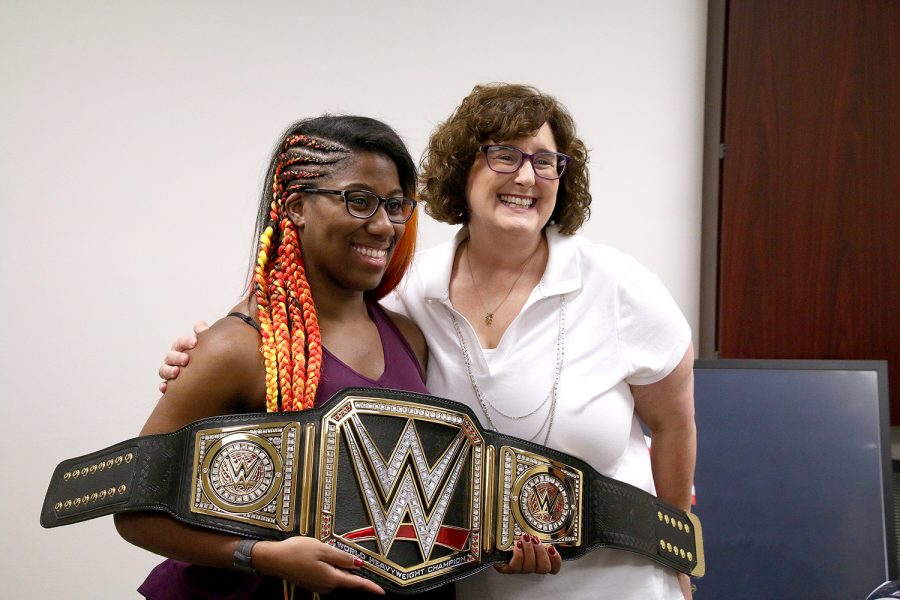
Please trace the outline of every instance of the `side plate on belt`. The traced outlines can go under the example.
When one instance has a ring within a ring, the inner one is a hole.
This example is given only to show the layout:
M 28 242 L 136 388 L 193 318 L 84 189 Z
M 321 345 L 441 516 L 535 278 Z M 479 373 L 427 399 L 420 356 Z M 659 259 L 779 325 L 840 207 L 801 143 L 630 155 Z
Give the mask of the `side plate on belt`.
M 299 427 L 297 423 L 275 423 L 264 427 L 254 426 L 220 428 L 201 430 L 196 433 L 192 482 L 192 512 L 214 516 L 255 525 L 268 526 L 288 533 L 294 529 L 296 486 L 295 468 L 299 461 Z

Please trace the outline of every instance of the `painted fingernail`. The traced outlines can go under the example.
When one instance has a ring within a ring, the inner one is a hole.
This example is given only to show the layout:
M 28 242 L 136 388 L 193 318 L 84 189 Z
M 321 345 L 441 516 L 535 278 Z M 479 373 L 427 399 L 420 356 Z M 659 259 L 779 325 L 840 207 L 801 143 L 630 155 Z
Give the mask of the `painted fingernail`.
M 555 547 L 551 546 L 548 549 L 548 554 L 551 555 L 551 556 L 556 554 L 556 552 Z
M 525 533 L 522 536 L 522 541 L 527 542 L 531 541 L 530 540 L 530 538 L 529 534 Z
M 532 536 L 531 540 L 535 545 L 539 545 L 540 543 L 539 539 L 535 536 Z
M 363 561 L 361 558 L 357 557 L 358 558 L 354 558 L 354 566 L 358 567 L 363 565 Z
M 517 548 L 521 549 L 523 548 L 523 544 L 521 540 L 520 540 L 516 542 L 516 544 Z

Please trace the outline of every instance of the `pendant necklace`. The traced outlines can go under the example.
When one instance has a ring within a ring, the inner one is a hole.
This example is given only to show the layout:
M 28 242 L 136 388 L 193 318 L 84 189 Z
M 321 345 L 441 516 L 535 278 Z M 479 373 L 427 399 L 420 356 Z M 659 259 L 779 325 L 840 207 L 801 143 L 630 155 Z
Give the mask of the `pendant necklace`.
M 454 310 L 448 306 L 445 307 L 449 315 L 461 349 L 469 381 L 485 415 L 489 428 L 498 431 L 489 413 L 488 406 L 500 415 L 511 420 L 520 420 L 531 416 L 543 407 L 549 399 L 550 405 L 547 415 L 541 426 L 530 441 L 535 441 L 543 430 L 545 432 L 543 444 L 546 445 L 552 429 L 557 404 L 559 383 L 565 355 L 566 333 L 566 315 L 567 311 L 566 296 L 562 295 L 560 299 L 558 332 L 556 347 L 556 361 L 550 393 L 534 410 L 522 415 L 511 415 L 502 411 L 492 403 L 484 394 L 479 387 L 472 368 L 472 362 L 470 354 Z
M 467 239 L 465 251 L 467 265 L 472 285 L 480 304 L 485 313 L 483 319 L 486 326 L 490 327 L 493 321 L 494 315 L 508 298 L 541 246 L 541 242 L 527 259 L 523 262 L 518 275 L 503 298 L 494 309 L 489 311 L 486 307 L 482 298 L 475 280 L 470 260 L 470 245 Z

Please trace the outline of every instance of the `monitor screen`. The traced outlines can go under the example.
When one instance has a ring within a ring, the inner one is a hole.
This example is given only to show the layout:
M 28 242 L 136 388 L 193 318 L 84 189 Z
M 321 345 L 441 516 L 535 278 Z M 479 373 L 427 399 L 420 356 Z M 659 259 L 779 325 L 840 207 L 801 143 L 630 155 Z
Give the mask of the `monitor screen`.
M 875 361 L 701 360 L 695 364 L 695 396 L 698 433 L 698 454 L 695 481 L 696 511 L 703 526 L 707 567 L 706 577 L 694 580 L 697 600 L 732 598 L 770 598 L 863 599 L 887 579 L 897 579 L 896 552 L 891 491 L 891 471 L 886 362 Z

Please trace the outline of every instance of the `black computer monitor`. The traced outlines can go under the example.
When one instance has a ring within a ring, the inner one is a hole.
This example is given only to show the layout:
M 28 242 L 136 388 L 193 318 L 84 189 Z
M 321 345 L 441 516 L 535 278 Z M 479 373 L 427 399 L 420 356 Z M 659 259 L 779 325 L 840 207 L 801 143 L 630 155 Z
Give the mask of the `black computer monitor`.
M 699 360 L 695 366 L 695 391 L 698 432 L 698 454 L 695 484 L 697 503 L 695 510 L 702 522 L 706 550 L 707 576 L 696 580 L 695 599 L 784 599 L 793 598 L 861 600 L 884 581 L 898 578 L 893 508 L 886 362 L 880 361 L 712 360 Z

